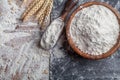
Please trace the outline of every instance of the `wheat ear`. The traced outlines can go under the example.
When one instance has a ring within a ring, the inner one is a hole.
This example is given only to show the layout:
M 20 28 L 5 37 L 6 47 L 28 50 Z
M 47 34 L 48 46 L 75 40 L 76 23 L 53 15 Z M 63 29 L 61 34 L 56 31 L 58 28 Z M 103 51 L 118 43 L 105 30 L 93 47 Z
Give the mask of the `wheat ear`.
M 36 15 L 36 20 L 39 19 L 40 16 L 44 13 L 46 9 L 49 4 L 50 0 L 46 0 L 46 1 L 39 10 L 37 14 Z
M 45 16 L 45 14 L 44 13 L 42 14 L 41 15 L 39 18 L 38 24 L 39 23 L 42 27 Z
M 46 16 L 49 16 L 52 10 L 53 4 L 53 0 L 50 0 L 49 4 L 46 9 L 46 14 L 45 12 Z
M 39 19 L 39 24 L 40 24 L 42 29 L 45 27 L 44 24 L 47 24 L 43 22 L 47 19 L 48 15 L 49 17 L 53 6 L 53 0 L 50 0 L 48 5 L 44 13 L 44 15 L 42 14 Z
M 45 1 L 46 0 L 40 0 L 37 4 L 36 2 L 36 6 L 35 4 L 32 9 L 27 13 L 29 14 L 26 14 L 23 20 L 23 21 L 27 21 L 32 15 L 36 13 Z
M 28 7 L 22 15 L 21 17 L 23 20 L 25 16 L 35 4 L 39 1 L 41 0 L 33 0 L 29 5 Z M 26 1 L 27 0 L 24 0 L 23 3 Z

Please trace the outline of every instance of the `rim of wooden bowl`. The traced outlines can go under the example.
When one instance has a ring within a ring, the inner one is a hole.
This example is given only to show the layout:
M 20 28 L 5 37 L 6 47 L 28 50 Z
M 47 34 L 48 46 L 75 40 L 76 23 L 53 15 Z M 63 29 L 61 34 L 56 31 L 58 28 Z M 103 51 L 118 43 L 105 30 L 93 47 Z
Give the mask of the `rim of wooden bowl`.
M 82 10 L 84 8 L 94 5 L 101 5 L 106 7 L 110 9 L 116 16 L 118 20 L 118 21 L 120 25 L 120 16 L 117 10 L 116 10 L 111 6 L 106 3 L 102 2 L 98 2 L 92 1 L 94 2 L 88 2 L 81 5 L 73 12 L 67 24 L 66 31 L 67 39 L 69 43 L 69 44 L 75 52 L 85 58 L 90 59 L 96 60 L 105 58 L 113 54 L 120 46 L 120 31 L 119 34 L 117 41 L 117 42 L 108 52 L 104 53 L 101 55 L 92 55 L 85 53 L 75 46 L 75 45 L 70 35 L 70 28 L 71 22 L 74 17 L 78 11 Z

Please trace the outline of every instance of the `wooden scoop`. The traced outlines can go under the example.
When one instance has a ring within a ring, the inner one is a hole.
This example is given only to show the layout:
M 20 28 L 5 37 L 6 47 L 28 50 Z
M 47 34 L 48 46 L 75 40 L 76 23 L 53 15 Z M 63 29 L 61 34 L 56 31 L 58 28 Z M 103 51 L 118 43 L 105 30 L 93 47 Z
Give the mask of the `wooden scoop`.
M 40 42 L 41 47 L 45 49 L 50 49 L 55 46 L 55 45 L 59 38 L 63 30 L 64 26 L 64 22 L 68 14 L 76 4 L 77 4 L 78 0 L 67 0 L 66 4 L 65 5 L 65 9 L 63 11 L 61 16 L 53 21 L 48 27 L 44 34 L 43 35 Z

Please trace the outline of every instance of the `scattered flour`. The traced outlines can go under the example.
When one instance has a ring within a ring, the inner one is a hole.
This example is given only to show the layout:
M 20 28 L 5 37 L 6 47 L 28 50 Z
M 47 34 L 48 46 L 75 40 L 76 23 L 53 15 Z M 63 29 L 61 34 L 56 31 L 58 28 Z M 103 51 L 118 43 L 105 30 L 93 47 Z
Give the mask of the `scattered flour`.
M 49 52 L 42 49 L 41 49 L 37 46 L 40 38 L 40 32 L 39 28 L 36 28 L 34 31 L 34 28 L 36 24 L 30 23 L 21 24 L 20 20 L 19 20 L 21 15 L 23 14 L 24 8 L 19 7 L 20 3 L 22 3 L 23 0 L 0 0 L 0 80 L 48 80 L 49 78 L 49 56 L 50 58 Z M 15 30 L 18 24 L 20 29 Z M 27 26 L 26 28 L 21 26 Z M 11 3 L 8 2 L 11 1 Z M 31 27 L 33 28 L 30 28 Z
M 73 40 L 73 41 L 78 48 L 82 51 L 89 54 L 94 55 L 100 55 L 107 52 L 108 51 L 114 46 L 117 41 L 119 33 L 119 27 L 120 27 L 117 19 L 115 15 L 112 11 L 105 7 L 101 5 L 92 5 L 92 6 L 85 8 L 78 12 L 73 19 L 70 27 L 70 35 Z

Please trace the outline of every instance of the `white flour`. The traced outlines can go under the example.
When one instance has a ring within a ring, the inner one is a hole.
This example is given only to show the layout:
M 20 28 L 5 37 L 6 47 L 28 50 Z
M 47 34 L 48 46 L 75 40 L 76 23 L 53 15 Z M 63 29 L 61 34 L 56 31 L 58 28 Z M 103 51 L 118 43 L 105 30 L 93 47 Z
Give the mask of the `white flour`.
M 59 38 L 62 31 L 64 27 L 64 23 L 61 18 L 57 18 L 59 19 L 56 19 L 52 22 L 43 35 L 40 43 L 42 48 L 46 49 L 50 49 L 50 48 L 54 47 L 54 46 L 56 43 L 58 39 Z
M 100 5 L 92 5 L 92 6 L 85 8 L 78 12 L 73 19 L 70 27 L 70 36 L 72 37 L 73 41 L 78 48 L 82 51 L 89 54 L 94 55 L 100 55 L 107 52 L 108 51 L 114 46 L 117 41 L 119 33 L 119 24 L 117 19 L 115 15 L 112 11 L 105 7 Z
M 20 20 L 20 16 L 23 14 L 24 8 L 20 7 L 19 8 L 20 3 L 24 0 L 0 0 L 0 80 L 48 80 L 49 78 L 49 52 L 39 48 L 37 45 L 38 45 L 40 37 L 39 38 L 40 34 L 39 28 L 35 28 L 38 26 L 34 26 L 37 24 L 29 23 L 25 23 L 21 24 L 19 18 Z M 17 27 L 18 24 L 19 26 L 19 28 L 15 28 Z M 11 1 L 11 3 L 8 2 Z

